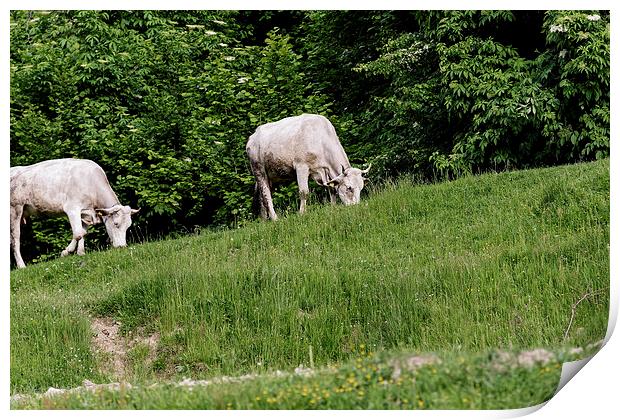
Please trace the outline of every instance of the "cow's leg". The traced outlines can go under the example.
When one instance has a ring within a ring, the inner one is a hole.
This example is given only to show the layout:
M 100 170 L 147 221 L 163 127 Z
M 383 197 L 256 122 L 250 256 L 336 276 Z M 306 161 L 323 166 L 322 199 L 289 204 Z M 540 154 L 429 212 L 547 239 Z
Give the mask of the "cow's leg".
M 260 191 L 262 204 L 261 215 L 266 214 L 270 220 L 277 220 L 278 218 L 275 212 L 272 199 L 271 191 L 271 187 L 267 179 L 261 178 L 258 182 Z
M 85 255 L 85 249 L 84 242 L 84 238 L 83 238 L 79 240 L 77 244 L 77 255 Z
M 309 173 L 309 168 L 306 166 L 298 166 L 296 169 L 297 181 L 299 189 L 300 200 L 300 204 L 299 213 L 302 214 L 305 212 L 306 203 L 309 193 L 308 181 Z
M 267 211 L 263 199 L 263 194 L 261 193 L 261 189 L 258 182 L 255 183 L 253 202 L 253 208 L 255 212 L 258 209 L 261 218 L 266 220 L 268 217 Z
M 18 268 L 22 268 L 26 266 L 22 258 L 20 250 L 20 224 L 22 220 L 23 212 L 23 206 L 11 206 L 10 213 L 10 233 L 11 245 L 13 249 L 14 257 Z
M 77 255 L 85 255 L 85 240 L 83 236 L 78 242 L 77 245 Z M 82 221 L 82 227 L 85 233 L 87 231 L 88 225 L 86 224 Z
M 250 157 L 251 168 L 256 180 L 255 189 L 255 193 L 260 209 L 260 214 L 263 219 L 268 219 L 277 220 L 277 216 L 274 210 L 271 193 L 271 186 L 264 167 L 256 158 Z
M 77 246 L 77 241 L 74 239 L 72 239 L 69 245 L 61 252 L 61 256 L 64 257 L 68 255 L 72 252 L 74 252 Z
M 80 210 L 70 210 L 66 211 L 72 230 L 72 240 L 65 250 L 62 251 L 61 256 L 67 256 L 69 253 L 74 252 L 79 242 L 82 242 L 82 256 L 83 254 L 83 238 L 86 234 L 86 229 L 84 229 L 82 225 L 81 214 Z
M 263 195 L 261 194 L 260 193 L 260 188 L 258 193 L 259 199 L 260 213 L 260 217 L 266 221 L 269 217 L 267 206 L 263 199 Z
M 330 180 L 329 176 L 329 172 L 325 167 L 325 170 L 323 171 L 319 177 L 319 179 L 315 178 L 316 181 L 321 185 L 325 186 L 327 188 L 330 198 L 331 205 L 336 204 L 337 198 L 336 192 L 334 188 L 327 185 L 327 184 Z
M 84 237 L 82 237 L 77 243 L 77 255 L 85 255 L 85 248 Z
M 328 189 L 331 204 L 334 205 L 337 203 L 337 195 L 334 188 L 330 187 L 327 187 Z

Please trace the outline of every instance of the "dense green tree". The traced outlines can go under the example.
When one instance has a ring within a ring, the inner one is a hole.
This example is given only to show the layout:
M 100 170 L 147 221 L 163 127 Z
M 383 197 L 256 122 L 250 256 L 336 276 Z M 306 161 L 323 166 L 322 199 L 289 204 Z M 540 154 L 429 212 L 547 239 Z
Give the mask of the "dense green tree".
M 417 25 L 384 43 L 378 58 L 359 63 L 354 69 L 368 76 L 373 98 L 359 106 L 355 118 L 363 147 L 378 160 L 386 171 L 403 170 L 430 174 L 436 169 L 448 174 L 485 170 L 557 164 L 607 156 L 609 149 L 609 20 L 607 14 L 594 12 L 563 12 L 454 11 L 450 12 L 417 12 Z M 377 77 L 387 84 L 376 84 Z M 532 34 L 546 34 L 544 38 Z

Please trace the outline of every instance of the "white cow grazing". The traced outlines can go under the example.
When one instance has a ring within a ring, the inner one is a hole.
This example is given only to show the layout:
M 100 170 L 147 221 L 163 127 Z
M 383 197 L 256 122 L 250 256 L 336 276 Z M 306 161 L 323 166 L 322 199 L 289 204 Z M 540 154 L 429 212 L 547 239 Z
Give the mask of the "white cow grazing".
M 84 239 L 89 225 L 103 222 L 114 247 L 126 246 L 126 232 L 131 224 L 131 215 L 138 211 L 122 205 L 113 191 L 102 168 L 93 161 L 69 158 L 45 161 L 28 166 L 11 167 L 10 172 L 10 215 L 11 243 L 18 268 L 25 267 L 20 251 L 20 222 L 25 222 L 28 216 L 39 213 L 56 214 L 66 213 L 71 225 L 73 236 L 69 245 L 60 255 L 65 256 L 77 249 L 77 255 L 84 255 Z
M 259 126 L 249 139 L 245 148 L 256 180 L 255 194 L 260 206 L 261 217 L 277 220 L 272 201 L 271 190 L 274 182 L 292 179 L 296 179 L 299 187 L 300 199 L 300 213 L 304 213 L 307 199 L 309 193 L 308 180 L 310 176 L 320 185 L 329 187 L 331 202 L 335 203 L 335 192 L 345 205 L 358 204 L 360 199 L 360 193 L 364 185 L 364 176 L 370 168 L 363 170 L 351 167 L 347 156 L 330 121 L 323 116 L 311 114 L 303 114 Z

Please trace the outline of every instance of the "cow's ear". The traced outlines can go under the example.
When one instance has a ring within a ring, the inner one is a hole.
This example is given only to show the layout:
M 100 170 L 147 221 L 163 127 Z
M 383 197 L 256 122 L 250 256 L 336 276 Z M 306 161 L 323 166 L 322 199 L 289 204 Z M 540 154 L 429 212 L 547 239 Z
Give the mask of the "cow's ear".
M 334 187 L 334 188 L 341 182 L 345 175 L 341 174 L 326 183 L 327 186 Z
M 111 208 L 97 208 L 99 209 L 95 209 L 96 214 L 99 216 L 109 216 L 112 212 Z
M 342 177 L 338 177 L 332 180 L 327 182 L 326 185 L 330 187 L 335 188 L 339 185 L 342 179 L 340 178 Z

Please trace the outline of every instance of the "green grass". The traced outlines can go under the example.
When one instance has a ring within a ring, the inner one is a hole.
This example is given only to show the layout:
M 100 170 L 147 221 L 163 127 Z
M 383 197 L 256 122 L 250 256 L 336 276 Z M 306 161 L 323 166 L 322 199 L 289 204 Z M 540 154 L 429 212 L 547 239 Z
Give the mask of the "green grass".
M 550 397 L 558 384 L 562 361 L 566 359 L 566 354 L 556 354 L 551 360 L 535 362 L 531 366 L 519 365 L 517 354 L 499 353 L 489 352 L 471 355 L 443 352 L 439 355 L 369 355 L 362 350 L 357 358 L 342 365 L 333 365 L 319 370 L 310 375 L 285 373 L 265 375 L 243 379 L 215 378 L 210 384 L 189 386 L 170 383 L 164 383 L 136 386 L 121 385 L 121 389 L 78 390 L 54 396 L 36 395 L 12 402 L 13 409 L 221 409 L 471 409 L 505 409 L 526 407 L 542 403 Z M 429 364 L 407 364 L 413 358 L 428 360 Z
M 101 362 L 90 350 L 89 316 L 106 316 L 120 321 L 125 332 L 161 333 L 156 359 L 148 366 L 142 350 L 136 349 L 127 380 L 149 381 L 187 377 L 196 378 L 287 370 L 309 362 L 310 347 L 316 367 L 351 360 L 361 344 L 378 354 L 406 349 L 411 352 L 459 352 L 466 355 L 503 348 L 516 350 L 539 347 L 555 350 L 569 346 L 584 346 L 603 338 L 607 326 L 609 273 L 609 161 L 472 177 L 435 185 L 414 185 L 406 179 L 372 193 L 357 207 L 313 205 L 305 216 L 293 214 L 275 223 L 255 222 L 239 229 L 215 232 L 54 260 L 11 272 L 11 393 L 40 392 L 50 387 L 74 387 L 87 378 L 97 382 L 115 379 L 100 370 Z M 585 292 L 604 291 L 580 302 L 567 339 L 563 339 L 571 314 L 571 307 Z

